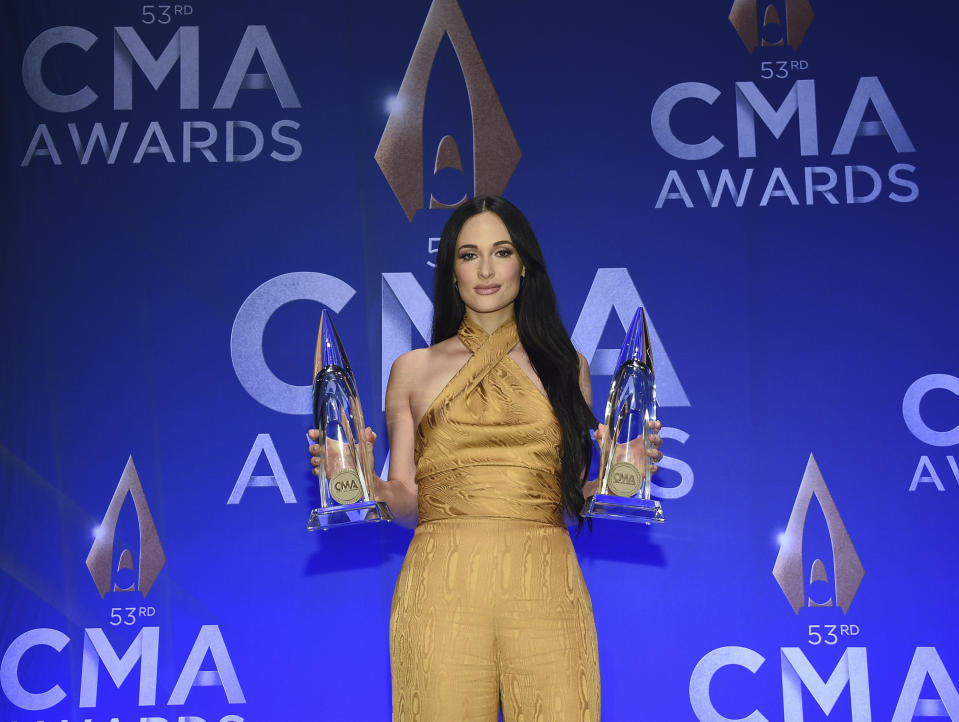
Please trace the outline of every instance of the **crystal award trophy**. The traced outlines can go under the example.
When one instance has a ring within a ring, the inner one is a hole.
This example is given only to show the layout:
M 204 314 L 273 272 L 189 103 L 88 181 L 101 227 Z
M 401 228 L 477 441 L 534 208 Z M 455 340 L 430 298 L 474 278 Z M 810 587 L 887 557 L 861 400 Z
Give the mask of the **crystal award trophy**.
M 651 425 L 656 418 L 656 392 L 650 340 L 644 310 L 639 308 L 633 318 L 622 346 L 613 378 L 604 418 L 608 430 L 601 449 L 598 492 L 586 500 L 582 516 L 616 519 L 635 522 L 664 522 L 664 515 L 660 502 L 650 498 L 650 460 L 645 451 L 653 447 L 650 441 Z
M 311 511 L 307 528 L 313 530 L 363 522 L 392 520 L 392 515 L 387 505 L 374 499 L 372 492 L 373 466 L 371 453 L 364 437 L 365 426 L 355 380 L 343 346 L 325 308 L 321 315 L 314 362 L 313 403 L 314 426 L 319 432 L 317 443 L 320 447 L 319 481 L 321 505 Z

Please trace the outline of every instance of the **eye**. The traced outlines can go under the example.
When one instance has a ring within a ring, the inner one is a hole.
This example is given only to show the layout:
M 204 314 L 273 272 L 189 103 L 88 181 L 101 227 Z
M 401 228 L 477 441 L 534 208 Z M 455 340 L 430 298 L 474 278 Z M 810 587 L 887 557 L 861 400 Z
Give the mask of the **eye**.
M 476 253 L 469 251 L 464 251 L 459 254 L 458 258 L 463 261 L 471 260 L 476 257 Z
M 501 248 L 496 252 L 496 256 L 506 258 L 512 256 L 514 252 L 512 248 Z

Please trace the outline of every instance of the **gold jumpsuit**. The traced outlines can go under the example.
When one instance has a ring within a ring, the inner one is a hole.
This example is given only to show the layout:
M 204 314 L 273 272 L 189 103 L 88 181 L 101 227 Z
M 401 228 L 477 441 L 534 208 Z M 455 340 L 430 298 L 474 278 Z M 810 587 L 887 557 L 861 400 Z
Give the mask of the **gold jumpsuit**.
M 600 718 L 600 689 L 596 635 L 590 599 L 561 513 L 560 470 L 561 432 L 548 400 L 507 354 L 518 341 L 514 320 L 490 334 L 466 319 L 458 336 L 474 354 L 434 401 L 417 428 L 415 444 L 420 519 L 397 582 L 392 605 L 390 642 L 394 721 L 495 721 L 500 707 L 506 722 L 597 722 Z

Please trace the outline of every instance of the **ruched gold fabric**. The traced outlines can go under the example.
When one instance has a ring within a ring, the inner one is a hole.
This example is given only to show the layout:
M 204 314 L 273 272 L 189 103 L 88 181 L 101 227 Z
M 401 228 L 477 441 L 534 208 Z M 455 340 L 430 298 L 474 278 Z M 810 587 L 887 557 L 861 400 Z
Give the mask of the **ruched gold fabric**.
M 518 341 L 515 322 L 509 321 L 490 335 L 467 319 L 459 330 L 459 338 L 474 353 L 434 401 L 417 428 L 415 446 L 419 495 L 419 522 L 397 582 L 391 613 L 391 655 L 394 720 L 433 722 L 452 720 L 495 721 L 500 707 L 506 722 L 599 721 L 600 697 L 597 645 L 590 599 L 562 517 L 559 474 L 561 433 L 550 403 L 508 354 Z
M 417 427 L 415 443 L 420 523 L 457 516 L 509 518 L 562 525 L 559 488 L 561 433 L 550 403 L 526 374 L 507 354 L 518 342 L 515 320 L 510 320 L 491 335 L 467 319 L 460 328 L 459 338 L 474 353 L 434 401 Z

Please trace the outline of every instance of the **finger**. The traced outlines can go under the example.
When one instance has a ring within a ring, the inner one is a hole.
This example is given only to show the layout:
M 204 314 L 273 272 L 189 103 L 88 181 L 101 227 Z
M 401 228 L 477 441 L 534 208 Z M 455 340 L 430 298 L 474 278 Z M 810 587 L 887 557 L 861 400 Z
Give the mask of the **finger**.
M 323 463 L 323 460 L 318 456 L 312 456 L 310 461 L 312 466 L 317 467 Z
M 659 420 L 654 420 L 651 425 L 655 431 L 659 432 L 662 428 L 662 422 Z
M 318 444 L 314 444 L 310 446 L 309 445 L 308 450 L 311 455 L 316 456 L 321 453 L 321 446 Z
M 649 439 L 650 443 L 657 448 L 661 447 L 662 441 L 662 437 L 657 434 L 650 434 Z
M 663 452 L 658 449 L 647 449 L 646 452 L 647 456 L 657 462 L 662 459 L 664 455 Z
M 318 467 L 315 467 L 311 470 L 313 475 L 318 476 L 319 476 L 320 472 L 320 471 Z
M 314 440 L 318 440 L 319 438 L 319 430 L 317 429 L 310 429 L 307 434 L 310 439 Z
M 657 473 L 660 467 L 656 464 L 651 464 L 649 467 L 649 472 L 651 476 Z

